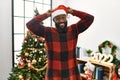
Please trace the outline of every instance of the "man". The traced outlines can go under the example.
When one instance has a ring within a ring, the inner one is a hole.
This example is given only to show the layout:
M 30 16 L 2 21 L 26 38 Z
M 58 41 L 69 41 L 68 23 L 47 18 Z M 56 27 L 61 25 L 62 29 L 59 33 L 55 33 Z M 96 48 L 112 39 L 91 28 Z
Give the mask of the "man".
M 47 12 L 34 18 L 30 21 L 27 23 L 27 27 L 30 31 L 39 36 L 40 36 L 44 37 L 46 41 L 47 48 L 48 54 L 47 52 L 48 61 L 47 70 L 45 80 L 81 80 L 80 77 L 80 75 L 78 69 L 76 60 L 76 56 L 75 51 L 78 37 L 78 33 L 79 34 L 86 30 L 92 23 L 94 19 L 95 18 L 91 15 L 87 13 L 80 11 L 72 9 L 68 7 L 63 6 L 65 5 L 61 5 L 59 6 L 53 10 L 50 10 Z M 38 24 L 50 16 L 52 15 L 53 19 L 53 20 L 55 23 L 55 28 L 53 27 L 46 27 L 43 25 Z M 67 26 L 67 18 L 66 20 L 67 14 L 70 14 L 79 18 L 81 19 L 76 23 L 69 26 Z

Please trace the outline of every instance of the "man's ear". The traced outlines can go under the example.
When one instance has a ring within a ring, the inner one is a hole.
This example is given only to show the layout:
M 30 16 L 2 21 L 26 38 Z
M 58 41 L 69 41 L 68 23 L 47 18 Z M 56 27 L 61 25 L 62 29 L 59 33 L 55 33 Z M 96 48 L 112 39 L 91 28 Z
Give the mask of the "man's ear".
M 53 18 L 53 22 L 56 22 L 55 19 L 56 18 Z
M 55 22 L 55 19 L 53 17 L 53 22 Z

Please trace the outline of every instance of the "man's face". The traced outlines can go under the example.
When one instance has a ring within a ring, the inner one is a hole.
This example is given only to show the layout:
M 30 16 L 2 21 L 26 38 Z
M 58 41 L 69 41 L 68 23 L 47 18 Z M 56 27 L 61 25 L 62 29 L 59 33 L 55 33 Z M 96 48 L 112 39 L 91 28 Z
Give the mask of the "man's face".
M 57 24 L 60 28 L 64 29 L 62 28 L 66 27 L 66 20 L 67 22 L 66 15 L 64 14 L 62 14 L 57 16 L 52 20 L 56 23 L 54 24 Z

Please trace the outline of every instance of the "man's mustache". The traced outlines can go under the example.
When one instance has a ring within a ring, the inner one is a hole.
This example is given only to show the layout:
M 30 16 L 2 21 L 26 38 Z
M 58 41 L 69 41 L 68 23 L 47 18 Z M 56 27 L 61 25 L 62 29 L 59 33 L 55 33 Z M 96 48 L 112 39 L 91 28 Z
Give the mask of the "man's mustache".
M 57 23 L 60 24 L 65 24 L 67 22 L 59 22 L 61 23 Z

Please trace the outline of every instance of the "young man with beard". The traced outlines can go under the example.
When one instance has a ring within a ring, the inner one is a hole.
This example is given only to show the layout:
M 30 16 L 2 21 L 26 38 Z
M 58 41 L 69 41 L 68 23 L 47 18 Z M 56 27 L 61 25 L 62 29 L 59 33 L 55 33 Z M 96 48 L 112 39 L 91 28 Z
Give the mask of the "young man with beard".
M 37 16 L 31 20 L 27 23 L 27 28 L 36 35 L 44 37 L 46 42 L 47 52 L 48 52 L 47 54 L 48 62 L 46 75 L 45 80 L 81 80 L 77 65 L 76 59 L 76 55 L 75 51 L 78 37 L 78 33 L 79 34 L 86 30 L 92 23 L 94 19 L 95 18 L 91 15 L 87 13 L 70 8 L 63 5 L 61 5 L 59 6 L 53 10 L 49 10 L 49 11 L 41 15 Z M 52 14 L 53 20 L 55 23 L 55 28 L 53 27 L 47 27 L 38 23 L 42 22 L 45 19 L 51 16 Z M 76 23 L 69 26 L 67 26 L 67 14 L 70 14 L 79 18 L 80 20 Z

